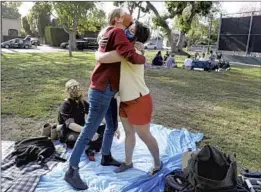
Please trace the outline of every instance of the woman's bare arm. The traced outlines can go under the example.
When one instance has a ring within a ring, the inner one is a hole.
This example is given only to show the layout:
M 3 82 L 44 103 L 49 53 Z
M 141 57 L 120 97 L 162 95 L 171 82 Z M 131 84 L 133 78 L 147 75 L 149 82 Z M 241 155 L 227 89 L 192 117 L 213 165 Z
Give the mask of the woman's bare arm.
M 105 64 L 113 63 L 116 62 L 120 62 L 124 60 L 125 59 L 121 56 L 115 51 L 105 52 L 101 52 L 97 51 L 96 53 L 95 51 L 95 57 L 98 62 Z

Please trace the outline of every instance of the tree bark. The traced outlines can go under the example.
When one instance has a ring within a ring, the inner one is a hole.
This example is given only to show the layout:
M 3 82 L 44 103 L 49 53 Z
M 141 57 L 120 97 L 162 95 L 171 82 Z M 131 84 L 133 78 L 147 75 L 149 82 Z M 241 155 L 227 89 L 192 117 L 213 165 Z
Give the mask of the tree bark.
M 137 20 L 139 20 L 140 16 L 141 8 L 138 8 L 138 13 Z
M 182 31 L 180 31 L 179 34 L 179 38 L 177 44 L 178 51 L 179 53 L 182 49 L 184 45 L 185 37 L 185 33 Z
M 174 39 L 174 35 L 171 31 L 170 34 L 168 36 L 168 40 L 170 44 L 171 49 L 171 53 L 175 53 L 176 51 L 176 44 Z
M 178 51 L 181 51 L 184 45 L 185 35 L 188 31 L 180 31 L 179 38 L 177 43 Z M 196 12 L 196 7 L 195 2 L 192 2 L 192 5 L 191 14 L 188 20 L 188 25 L 192 26 L 191 25 L 191 24 L 196 13 L 195 10 Z
M 70 31 L 69 34 L 69 57 L 72 57 L 72 50 L 73 36 L 73 32 Z

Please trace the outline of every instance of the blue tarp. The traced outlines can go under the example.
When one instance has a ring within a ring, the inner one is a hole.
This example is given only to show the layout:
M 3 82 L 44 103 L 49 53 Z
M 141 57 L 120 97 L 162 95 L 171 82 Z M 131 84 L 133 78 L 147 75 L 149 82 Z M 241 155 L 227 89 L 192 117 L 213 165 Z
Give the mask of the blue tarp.
M 151 131 L 158 141 L 161 158 L 164 164 L 162 171 L 152 177 L 147 174 L 153 165 L 153 160 L 145 144 L 137 137 L 133 158 L 134 168 L 122 173 L 117 174 L 112 171 L 116 168 L 112 166 L 100 166 L 101 155 L 100 153 L 95 156 L 96 160 L 95 162 L 89 162 L 84 154 L 82 155 L 80 165 L 79 164 L 81 178 L 88 184 L 89 188 L 86 192 L 117 192 L 121 191 L 136 192 L 159 192 L 164 191 L 164 176 L 165 176 L 172 171 L 181 168 L 181 157 L 183 152 L 187 151 L 188 148 L 192 148 L 192 150 L 196 150 L 196 143 L 204 138 L 202 133 L 192 133 L 184 129 L 179 130 L 175 129 L 168 129 L 161 125 L 151 124 Z M 67 163 L 59 163 L 53 170 L 44 176 L 42 176 L 40 182 L 36 188 L 36 192 L 65 192 L 74 191 L 69 184 L 64 181 L 63 178 L 68 165 Z M 115 137 L 114 139 L 112 149 L 113 156 L 118 160 L 123 161 L 124 159 L 124 144 L 125 134 L 120 123 L 121 137 L 118 141 Z M 69 158 L 70 151 L 65 155 Z

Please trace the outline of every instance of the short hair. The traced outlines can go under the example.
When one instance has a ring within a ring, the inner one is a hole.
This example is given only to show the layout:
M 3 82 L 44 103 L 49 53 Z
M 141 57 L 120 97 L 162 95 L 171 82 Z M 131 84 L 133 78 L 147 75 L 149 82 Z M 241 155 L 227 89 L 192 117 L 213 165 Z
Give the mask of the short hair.
M 79 85 L 79 82 L 74 79 L 70 79 L 70 80 L 66 82 L 65 87 L 67 91 L 70 87 L 77 85 Z
M 114 25 L 115 23 L 115 19 L 116 17 L 120 17 L 122 12 L 125 11 L 121 8 L 116 8 L 112 10 L 108 15 L 108 21 L 109 25 Z
M 150 38 L 151 33 L 149 27 L 140 22 L 136 20 L 135 22 L 136 32 L 136 40 L 142 43 L 143 43 L 147 42 Z
M 186 56 L 189 58 L 192 56 L 190 55 Z

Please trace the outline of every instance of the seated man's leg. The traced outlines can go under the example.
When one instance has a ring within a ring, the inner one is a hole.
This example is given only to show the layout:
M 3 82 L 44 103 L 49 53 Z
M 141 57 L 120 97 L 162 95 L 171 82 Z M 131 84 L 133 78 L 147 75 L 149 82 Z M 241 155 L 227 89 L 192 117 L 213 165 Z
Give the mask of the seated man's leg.
M 68 148 L 73 148 L 78 138 L 79 134 L 80 133 L 74 132 L 70 132 L 66 137 L 65 142 Z

